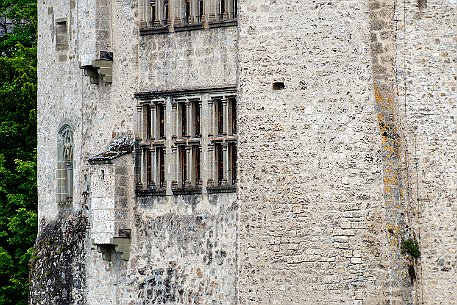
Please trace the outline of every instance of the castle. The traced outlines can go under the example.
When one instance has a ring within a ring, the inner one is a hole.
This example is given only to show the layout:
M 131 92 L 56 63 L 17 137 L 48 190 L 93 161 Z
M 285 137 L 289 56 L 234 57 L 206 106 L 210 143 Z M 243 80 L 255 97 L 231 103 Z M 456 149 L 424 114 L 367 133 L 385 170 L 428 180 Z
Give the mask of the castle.
M 457 91 L 457 2 L 453 0 L 45 0 L 39 1 L 38 130 L 39 233 L 32 267 L 30 303 L 107 305 L 186 304 L 222 305 L 243 304 L 457 304 Z

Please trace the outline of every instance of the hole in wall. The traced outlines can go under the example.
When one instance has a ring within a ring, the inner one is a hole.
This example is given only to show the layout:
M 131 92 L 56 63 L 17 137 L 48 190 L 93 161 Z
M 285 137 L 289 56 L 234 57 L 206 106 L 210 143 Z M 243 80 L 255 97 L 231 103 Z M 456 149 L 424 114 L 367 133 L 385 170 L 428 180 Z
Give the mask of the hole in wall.
M 273 85 L 273 90 L 282 90 L 286 87 L 285 86 L 284 82 L 274 82 Z
M 427 6 L 427 0 L 418 0 L 419 11 L 420 10 L 422 10 L 426 8 Z

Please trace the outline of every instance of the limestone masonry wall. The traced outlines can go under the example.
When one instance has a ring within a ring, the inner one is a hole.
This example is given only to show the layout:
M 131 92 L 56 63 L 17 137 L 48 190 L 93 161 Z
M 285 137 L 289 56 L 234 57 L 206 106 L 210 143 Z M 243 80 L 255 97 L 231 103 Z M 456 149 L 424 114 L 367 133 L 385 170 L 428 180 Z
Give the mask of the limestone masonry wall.
M 186 7 L 186 1 L 168 0 L 39 0 L 38 93 L 38 172 L 40 225 L 32 271 L 30 304 L 85 304 L 94 305 L 199 304 L 203 305 L 294 304 L 456 304 L 457 267 L 456 238 L 457 112 L 457 4 L 455 0 L 349 0 L 341 1 L 251 0 L 225 1 L 227 8 L 236 2 L 238 10 L 216 16 L 217 10 L 225 7 L 218 1 L 193 1 L 189 11 L 212 11 L 200 17 L 201 24 L 182 24 L 173 14 Z M 171 20 L 164 24 L 143 19 L 168 2 Z M 176 133 L 177 124 L 201 123 L 198 134 Z M 161 146 L 164 163 L 148 160 L 148 153 Z M 163 123 L 164 136 L 145 136 L 147 129 Z M 188 156 L 201 156 L 200 163 L 175 154 L 181 144 Z M 184 165 L 190 171 L 200 171 L 199 178 L 182 178 Z M 64 127 L 73 132 L 65 144 L 58 132 Z M 421 254 L 414 258 L 405 245 L 418 248 Z M 62 151 L 71 152 L 72 160 L 62 160 Z M 184 180 L 191 180 L 193 189 L 185 189 Z M 230 123 L 229 117 L 236 117 L 236 127 Z M 160 103 L 163 117 L 154 108 Z
M 385 256 L 382 167 L 382 153 L 377 127 L 370 53 L 369 4 L 363 1 L 263 2 L 245 0 L 240 3 L 240 38 L 239 43 L 240 77 L 240 137 L 239 168 L 240 174 L 238 231 L 239 235 L 239 304 L 375 304 L 383 299 L 382 280 L 387 277 L 388 267 Z M 284 90 L 273 90 L 273 82 L 284 82 Z

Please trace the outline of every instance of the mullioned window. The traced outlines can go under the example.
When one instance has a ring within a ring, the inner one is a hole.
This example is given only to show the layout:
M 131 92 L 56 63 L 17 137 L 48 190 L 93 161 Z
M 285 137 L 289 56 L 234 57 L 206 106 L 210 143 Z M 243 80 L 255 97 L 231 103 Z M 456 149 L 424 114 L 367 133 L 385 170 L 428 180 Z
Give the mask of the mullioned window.
M 236 25 L 237 13 L 237 0 L 143 0 L 139 0 L 140 6 L 140 26 L 142 34 L 166 32 L 172 30 L 177 31 L 195 29 L 199 29 L 222 26 L 232 25 Z
M 167 96 L 158 96 L 151 99 L 140 101 L 137 108 L 138 116 L 136 161 L 137 195 L 156 195 L 192 193 L 230 192 L 235 191 L 236 179 L 237 139 L 236 108 L 236 96 L 233 92 L 211 93 L 184 95 L 171 93 Z

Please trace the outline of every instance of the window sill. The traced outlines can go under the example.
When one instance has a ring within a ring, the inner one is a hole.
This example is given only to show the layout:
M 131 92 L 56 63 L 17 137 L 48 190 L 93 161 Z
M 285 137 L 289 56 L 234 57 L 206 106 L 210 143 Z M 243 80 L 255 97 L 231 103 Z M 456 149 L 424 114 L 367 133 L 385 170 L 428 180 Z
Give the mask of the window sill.
M 186 195 L 197 194 L 201 194 L 202 192 L 202 188 L 200 187 L 188 187 L 186 188 L 174 188 L 172 189 L 173 193 L 173 195 Z
M 164 27 L 148 28 L 144 29 L 140 29 L 140 35 L 142 36 L 146 35 L 159 34 L 169 33 L 169 29 L 168 26 L 162 26 Z
M 198 24 L 190 24 L 182 26 L 175 26 L 174 29 L 175 32 L 191 31 L 194 30 L 200 30 L 204 29 L 203 26 L 204 25 L 200 23 Z
M 136 191 L 135 192 L 138 197 L 159 196 L 166 196 L 166 192 L 165 188 L 161 188 L 163 189 L 136 189 Z
M 210 29 L 213 28 L 228 27 L 237 26 L 238 22 L 237 19 L 231 19 L 233 20 L 229 20 L 213 21 L 208 23 L 208 25 Z
M 174 32 L 194 31 L 211 29 L 215 28 L 232 27 L 239 25 L 237 19 L 228 20 L 214 21 L 208 22 L 207 28 L 203 23 L 185 25 L 183 26 L 178 26 L 170 27 L 166 26 L 150 28 L 144 28 L 139 30 L 140 36 L 144 36 L 158 34 L 166 34 Z
M 223 193 L 231 193 L 236 192 L 236 186 L 234 185 L 221 185 L 219 186 L 207 187 L 207 190 L 208 194 Z

